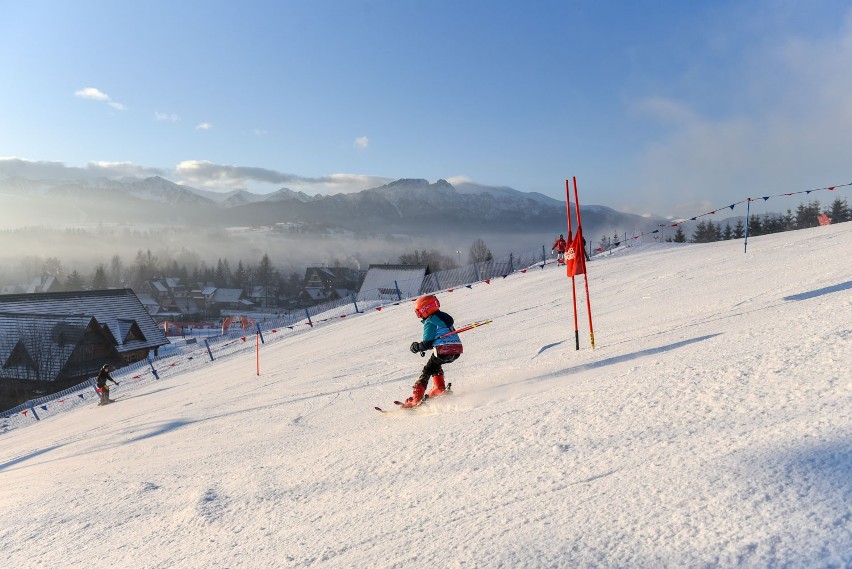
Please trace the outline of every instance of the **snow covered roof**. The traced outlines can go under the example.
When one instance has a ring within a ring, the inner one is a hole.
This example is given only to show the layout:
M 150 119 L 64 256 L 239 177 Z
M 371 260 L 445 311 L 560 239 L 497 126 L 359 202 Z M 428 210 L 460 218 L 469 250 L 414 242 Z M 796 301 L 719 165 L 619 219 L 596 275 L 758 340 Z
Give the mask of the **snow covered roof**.
M 234 303 L 239 302 L 243 293 L 242 289 L 236 288 L 216 288 L 212 301 L 218 303 Z
M 119 352 L 133 351 L 145 348 L 155 348 L 170 342 L 132 290 L 128 289 L 106 289 L 104 290 L 33 294 L 7 295 L 0 296 L 0 312 L 47 315 L 54 316 L 94 316 L 101 325 L 106 325 L 117 340 Z M 128 336 L 129 322 L 135 322 L 138 326 L 140 334 Z
M 427 266 L 421 265 L 370 265 L 358 294 L 358 300 L 393 299 L 406 298 L 418 295 L 427 270 Z

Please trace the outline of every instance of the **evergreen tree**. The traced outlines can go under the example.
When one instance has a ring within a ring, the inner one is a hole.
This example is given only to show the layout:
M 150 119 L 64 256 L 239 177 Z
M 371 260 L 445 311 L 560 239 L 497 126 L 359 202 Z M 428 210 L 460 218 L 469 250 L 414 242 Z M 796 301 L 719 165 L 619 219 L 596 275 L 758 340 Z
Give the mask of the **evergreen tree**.
M 123 283 L 124 264 L 119 256 L 116 254 L 111 258 L 109 272 L 109 284 L 114 287 L 120 287 Z
M 237 268 L 234 273 L 232 283 L 235 289 L 236 288 L 244 289 L 248 283 L 247 276 L 247 272 L 243 264 L 242 260 L 239 260 Z
M 682 228 L 679 224 L 674 235 L 673 241 L 677 243 L 686 243 L 687 240 Z
M 64 284 L 64 290 L 69 291 L 80 291 L 84 289 L 83 284 L 83 280 L 80 274 L 74 269 L 67 277 Z
M 693 233 L 692 242 L 697 243 L 705 243 L 713 241 L 715 238 L 715 229 L 713 226 L 712 221 L 708 223 L 707 221 L 702 220 L 697 225 Z
M 800 204 L 796 211 L 796 228 L 801 229 L 819 226 L 818 217 L 820 213 L 820 205 L 819 201 L 815 200 L 806 204 Z
M 825 214 L 828 215 L 832 223 L 840 223 L 852 220 L 852 209 L 851 211 L 845 198 L 838 197 L 834 201 L 831 206 L 830 210 L 826 211 Z
M 106 266 L 102 264 L 98 264 L 95 269 L 95 271 L 92 280 L 92 288 L 95 290 L 99 290 L 108 288 L 108 282 Z
M 788 208 L 786 213 L 784 217 L 784 227 L 783 231 L 789 231 L 795 229 L 795 218 L 792 211 Z
M 750 236 L 758 236 L 763 234 L 763 229 L 761 220 L 759 215 L 751 215 L 748 220 L 748 232 Z
M 724 240 L 731 240 L 733 236 L 733 230 L 731 227 L 729 221 L 722 232 L 721 239 Z
M 734 239 L 740 239 L 744 238 L 745 232 L 745 227 L 742 219 L 739 219 L 734 227 L 733 236 Z

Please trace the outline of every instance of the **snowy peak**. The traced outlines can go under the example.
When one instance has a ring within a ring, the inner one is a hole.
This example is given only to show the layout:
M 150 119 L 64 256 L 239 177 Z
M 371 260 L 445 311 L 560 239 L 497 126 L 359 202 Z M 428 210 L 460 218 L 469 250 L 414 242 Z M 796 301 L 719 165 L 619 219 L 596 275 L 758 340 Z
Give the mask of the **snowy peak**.
M 208 200 L 190 191 L 184 187 L 173 183 L 158 176 L 153 176 L 140 181 L 134 181 L 127 183 L 123 183 L 114 182 L 124 189 L 127 194 L 142 200 L 168 204 L 196 204 L 206 202 Z

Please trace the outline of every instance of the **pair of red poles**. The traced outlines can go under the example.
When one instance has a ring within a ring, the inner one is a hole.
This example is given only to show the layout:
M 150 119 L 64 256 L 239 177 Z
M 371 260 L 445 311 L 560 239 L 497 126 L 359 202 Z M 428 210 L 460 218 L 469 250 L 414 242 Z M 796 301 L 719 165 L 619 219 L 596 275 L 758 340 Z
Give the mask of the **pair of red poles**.
M 572 225 L 570 207 L 570 183 L 566 178 L 566 209 L 568 228 L 568 240 L 571 244 L 566 254 L 566 264 L 567 274 L 571 279 L 572 286 L 574 321 L 575 340 L 576 350 L 580 349 L 576 290 L 575 279 L 576 274 L 584 274 L 584 280 L 590 332 L 590 339 L 592 350 L 595 345 L 588 285 L 588 278 L 586 273 L 585 248 L 583 241 L 580 208 L 579 204 L 576 177 L 572 177 L 574 190 L 577 225 L 577 235 L 572 238 Z

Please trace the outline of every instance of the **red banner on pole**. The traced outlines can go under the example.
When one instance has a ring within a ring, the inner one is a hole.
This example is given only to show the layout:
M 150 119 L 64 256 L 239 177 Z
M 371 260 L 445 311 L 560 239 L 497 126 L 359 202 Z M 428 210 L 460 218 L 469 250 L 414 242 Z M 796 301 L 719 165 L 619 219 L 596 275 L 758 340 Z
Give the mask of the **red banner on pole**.
M 582 233 L 582 228 L 579 226 L 577 232 L 570 246 L 566 251 L 565 255 L 567 272 L 567 276 L 572 277 L 581 274 L 586 274 L 585 258 Z

